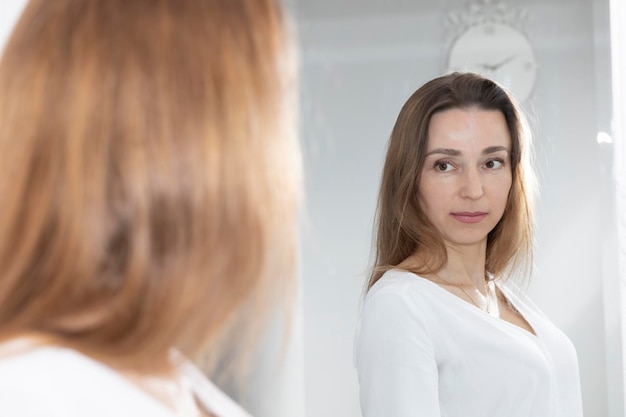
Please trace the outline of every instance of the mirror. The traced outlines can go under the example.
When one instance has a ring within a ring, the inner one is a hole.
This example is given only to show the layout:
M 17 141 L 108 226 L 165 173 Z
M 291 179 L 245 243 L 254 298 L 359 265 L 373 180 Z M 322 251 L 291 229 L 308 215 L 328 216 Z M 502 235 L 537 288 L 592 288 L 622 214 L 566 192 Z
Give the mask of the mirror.
M 370 254 L 372 224 L 387 139 L 402 104 L 418 86 L 445 71 L 452 32 L 471 22 L 462 19 L 450 24 L 450 13 L 477 13 L 471 4 L 502 5 L 516 18 L 535 53 L 538 68 L 534 87 L 524 105 L 532 125 L 540 193 L 536 209 L 535 273 L 528 291 L 531 298 L 574 342 L 579 358 L 585 416 L 623 415 L 621 385 L 607 382 L 622 380 L 619 329 L 611 328 L 620 321 L 614 298 L 619 284 L 615 272 L 607 271 L 604 249 L 617 243 L 606 238 L 615 227 L 609 207 L 611 175 L 611 151 L 596 142 L 598 131 L 610 131 L 611 112 L 608 1 L 577 0 L 485 1 L 448 0 L 439 2 L 396 0 L 383 2 L 371 1 L 298 0 L 294 5 L 301 47 L 302 87 L 302 127 L 307 175 L 307 217 L 302 240 L 303 344 L 307 416 L 360 416 L 357 381 L 352 358 L 352 339 Z

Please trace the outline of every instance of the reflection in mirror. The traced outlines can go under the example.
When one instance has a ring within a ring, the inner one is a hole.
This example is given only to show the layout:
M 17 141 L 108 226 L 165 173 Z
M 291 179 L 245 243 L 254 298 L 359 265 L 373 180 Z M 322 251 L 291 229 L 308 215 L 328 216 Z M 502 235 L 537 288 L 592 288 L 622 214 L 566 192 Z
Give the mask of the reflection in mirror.
M 501 85 L 473 73 L 454 72 L 425 83 L 404 103 L 391 134 L 383 170 L 377 211 L 375 260 L 355 337 L 355 360 L 359 378 L 361 410 L 364 416 L 447 415 L 451 416 L 520 415 L 583 416 L 577 357 L 572 344 L 522 292 L 513 280 L 525 280 L 531 270 L 533 174 L 528 159 L 529 139 L 523 114 L 512 97 Z
M 377 195 L 387 142 L 400 107 L 418 86 L 446 71 L 450 28 L 446 26 L 450 13 L 469 10 L 469 5 L 483 2 L 460 0 L 432 1 L 299 1 L 295 2 L 302 57 L 302 126 L 307 174 L 308 223 L 303 232 L 303 331 L 306 407 L 308 415 L 359 416 L 358 383 L 353 361 L 353 337 L 371 253 L 371 239 Z M 602 168 L 613 153 L 595 141 L 598 131 L 612 132 L 608 23 L 608 0 L 529 0 L 504 3 L 525 9 L 527 15 L 522 28 L 533 49 L 538 66 L 533 91 L 523 103 L 533 134 L 536 166 L 541 195 L 536 204 L 536 236 L 534 250 L 534 273 L 527 294 L 573 342 L 579 358 L 584 415 L 622 417 L 620 333 L 607 327 L 617 313 L 618 301 L 611 298 L 617 277 L 615 257 L 607 256 L 614 247 L 605 231 L 615 229 L 610 212 L 610 192 L 611 170 Z

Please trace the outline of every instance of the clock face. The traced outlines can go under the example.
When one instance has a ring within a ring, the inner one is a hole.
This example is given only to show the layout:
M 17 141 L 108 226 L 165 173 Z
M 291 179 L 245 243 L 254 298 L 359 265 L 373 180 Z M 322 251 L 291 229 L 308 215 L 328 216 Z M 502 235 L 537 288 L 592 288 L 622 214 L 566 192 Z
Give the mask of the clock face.
M 450 50 L 447 67 L 448 71 L 469 71 L 477 73 L 494 80 L 510 90 L 519 101 L 523 101 L 530 96 L 535 82 L 537 67 L 535 56 L 532 47 L 527 39 L 522 33 L 508 25 L 499 23 L 485 23 L 472 27 L 457 38 Z

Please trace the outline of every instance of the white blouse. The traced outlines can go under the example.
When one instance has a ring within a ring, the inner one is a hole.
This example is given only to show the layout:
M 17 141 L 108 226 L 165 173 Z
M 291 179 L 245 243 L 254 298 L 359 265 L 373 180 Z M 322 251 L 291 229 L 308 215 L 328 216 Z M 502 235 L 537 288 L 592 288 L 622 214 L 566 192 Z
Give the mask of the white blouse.
M 392 270 L 385 273 L 369 291 L 364 302 L 355 337 L 355 365 L 359 376 L 361 410 L 365 417 L 582 417 L 582 405 L 578 364 L 575 350 L 569 339 L 549 321 L 543 313 L 527 298 L 505 285 L 498 285 L 501 291 L 532 327 L 536 335 L 508 322 L 492 316 L 456 296 L 431 281 L 405 271 Z
M 61 347 L 40 345 L 22 350 L 16 354 L 3 355 L 0 359 L 0 416 L 5 417 L 149 417 L 194 417 L 199 414 L 195 402 L 216 417 L 250 417 L 250 415 L 210 382 L 199 369 L 185 359 L 181 361 L 178 370 L 181 383 L 187 388 L 189 399 L 184 394 L 178 397 L 181 406 L 176 410 L 168 407 L 113 369 L 74 350 Z M 164 389 L 171 389 L 167 379 L 154 378 L 149 380 L 151 386 Z M 0 344 L 0 352 L 11 350 L 14 345 L 25 340 L 19 339 Z

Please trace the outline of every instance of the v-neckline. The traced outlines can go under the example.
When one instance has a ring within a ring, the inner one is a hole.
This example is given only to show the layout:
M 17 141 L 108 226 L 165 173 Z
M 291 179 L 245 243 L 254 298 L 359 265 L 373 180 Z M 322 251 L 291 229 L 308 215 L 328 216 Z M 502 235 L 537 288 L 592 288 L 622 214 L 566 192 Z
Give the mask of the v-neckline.
M 533 331 L 531 332 L 515 324 L 503 319 L 500 317 L 496 317 L 481 309 L 451 292 L 434 282 L 428 279 L 409 271 L 397 270 L 401 272 L 407 272 L 413 275 L 422 281 L 426 281 L 431 287 L 435 287 L 441 293 L 445 294 L 455 300 L 458 305 L 462 305 L 466 309 L 488 318 L 488 320 L 492 320 L 502 326 L 515 329 L 517 331 L 536 340 L 540 340 L 540 337 L 535 326 L 529 318 L 527 312 L 511 296 L 508 289 L 499 283 L 495 281 L 495 288 L 500 291 L 506 302 L 508 302 L 518 311 L 520 315 L 528 324 Z
M 532 330 L 532 332 L 506 320 L 499 318 L 500 321 L 504 323 L 517 329 L 527 335 L 535 339 L 539 340 L 541 339 L 537 330 L 537 326 L 533 324 L 529 318 L 529 314 L 525 311 L 525 306 L 519 305 L 518 300 L 511 293 L 510 289 L 501 284 L 496 281 L 496 288 L 500 291 L 506 302 L 510 304 L 526 322 Z

